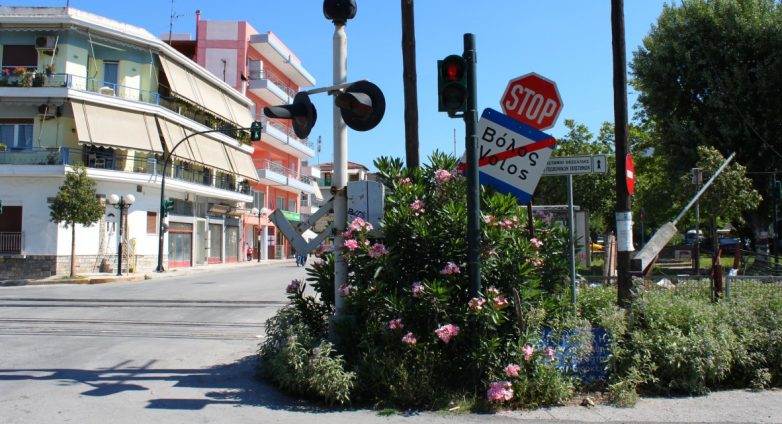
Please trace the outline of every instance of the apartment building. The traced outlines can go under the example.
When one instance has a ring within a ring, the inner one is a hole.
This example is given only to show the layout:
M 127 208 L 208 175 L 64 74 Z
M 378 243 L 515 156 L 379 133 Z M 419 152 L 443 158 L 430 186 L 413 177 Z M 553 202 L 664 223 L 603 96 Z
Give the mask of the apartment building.
M 315 85 L 315 79 L 304 67 L 294 53 L 272 32 L 260 33 L 245 21 L 217 21 L 204 19 L 196 12 L 196 35 L 193 41 L 189 35 L 171 35 L 171 45 L 245 96 L 254 104 L 254 119 L 263 122 L 262 140 L 253 143 L 253 160 L 259 182 L 251 184 L 253 195 L 252 205 L 248 207 L 255 212 L 244 216 L 243 232 L 246 240 L 254 240 L 253 255 L 262 259 L 290 257 L 293 250 L 288 242 L 267 217 L 276 209 L 281 209 L 289 220 L 297 221 L 312 210 L 309 197 L 319 191 L 317 185 L 318 171 L 301 164 L 314 157 L 314 146 L 309 140 L 296 137 L 288 120 L 267 119 L 261 112 L 265 106 L 291 103 L 295 94 L 303 87 Z M 302 198 L 306 204 L 302 210 Z
M 77 226 L 76 272 L 115 271 L 118 247 L 122 243 L 127 270 L 152 271 L 161 257 L 165 268 L 204 265 L 244 260 L 244 247 L 249 241 L 243 227 L 247 204 L 254 201 L 252 185 L 269 180 L 269 176 L 258 173 L 256 163 L 278 164 L 276 156 L 258 156 L 245 130 L 254 119 L 254 103 L 225 78 L 219 78 L 144 29 L 71 7 L 0 7 L 0 55 L 3 61 L 0 76 L 0 200 L 4 209 L 0 217 L 0 278 L 41 277 L 68 272 L 71 250 L 71 231 L 49 221 L 49 204 L 73 165 L 83 164 L 97 185 L 97 196 L 105 200 L 111 194 L 135 196 L 122 229 L 119 210 L 107 203 L 105 214 L 97 224 L 87 227 Z M 158 249 L 158 236 L 163 159 L 169 153 L 172 161 L 165 171 L 165 197 L 174 201 L 161 253 Z M 218 128 L 220 132 L 200 133 Z

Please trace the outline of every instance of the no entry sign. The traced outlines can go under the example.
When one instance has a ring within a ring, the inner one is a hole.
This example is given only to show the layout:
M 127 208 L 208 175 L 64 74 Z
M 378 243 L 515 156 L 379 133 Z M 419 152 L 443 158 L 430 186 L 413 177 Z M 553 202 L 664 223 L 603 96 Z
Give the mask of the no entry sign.
M 479 179 L 481 184 L 490 185 L 498 191 L 514 195 L 522 204 L 530 201 L 556 143 L 555 139 L 551 136 L 505 115 L 487 107 L 482 114 L 477 126 L 479 167 Z
M 562 102 L 555 83 L 550 80 L 535 73 L 528 73 L 510 81 L 500 101 L 503 111 L 509 116 L 539 130 L 543 130 L 553 127 L 562 108 Z
M 631 155 L 627 153 L 625 162 L 626 182 L 627 190 L 629 195 L 634 195 L 635 177 L 634 164 Z

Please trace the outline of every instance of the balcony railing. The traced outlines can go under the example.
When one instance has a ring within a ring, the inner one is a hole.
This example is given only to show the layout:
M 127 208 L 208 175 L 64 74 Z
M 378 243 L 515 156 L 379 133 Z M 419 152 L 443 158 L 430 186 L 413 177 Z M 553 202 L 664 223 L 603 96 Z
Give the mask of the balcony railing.
M 276 173 L 292 179 L 300 181 L 304 183 L 309 184 L 311 177 L 302 175 L 295 170 L 284 166 L 274 162 L 268 160 L 264 160 L 261 164 L 259 170 L 269 170 Z
M 153 104 L 160 104 L 160 97 L 158 93 L 112 82 L 63 73 L 54 73 L 48 74 L 43 70 L 28 69 L 23 73 L 19 73 L 18 68 L 4 67 L 0 77 L 0 86 L 43 87 L 62 87 L 85 91 Z
M 296 95 L 296 90 L 286 84 L 283 79 L 278 76 L 274 73 L 267 70 L 257 70 L 249 72 L 249 80 L 266 80 L 270 81 L 276 85 L 285 92 L 288 96 L 292 97 Z
M 73 165 L 82 164 L 88 168 L 157 175 L 162 172 L 162 164 L 155 157 L 141 158 L 108 152 L 63 148 L 36 148 L 25 151 L 0 151 L 0 165 Z M 195 169 L 190 165 L 178 164 L 174 167 L 169 166 L 168 178 L 245 194 L 249 194 L 250 190 L 247 184 L 238 183 L 234 177 Z
M 298 141 L 311 149 L 314 149 L 313 143 L 307 139 L 300 139 L 295 133 L 292 128 L 276 120 L 272 119 L 262 116 L 261 120 L 263 128 L 268 128 L 269 126 Z
M 21 254 L 23 246 L 23 232 L 0 232 L 0 254 Z

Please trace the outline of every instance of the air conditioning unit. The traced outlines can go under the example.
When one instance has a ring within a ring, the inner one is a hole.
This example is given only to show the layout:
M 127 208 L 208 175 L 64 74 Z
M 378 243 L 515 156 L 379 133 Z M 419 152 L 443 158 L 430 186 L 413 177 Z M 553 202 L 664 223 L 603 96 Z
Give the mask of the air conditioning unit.
M 36 48 L 42 50 L 52 50 L 55 48 L 56 40 L 56 36 L 40 36 L 36 38 Z

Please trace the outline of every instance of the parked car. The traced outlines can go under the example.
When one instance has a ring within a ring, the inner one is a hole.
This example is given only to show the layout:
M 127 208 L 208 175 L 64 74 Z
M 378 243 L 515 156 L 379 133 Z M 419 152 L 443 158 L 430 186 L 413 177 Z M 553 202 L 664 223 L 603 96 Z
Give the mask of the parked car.
M 684 240 L 684 244 L 689 245 L 694 245 L 696 241 L 696 230 L 694 229 L 689 229 L 685 234 Z M 702 230 L 699 230 L 697 239 L 699 239 L 702 244 L 705 239 L 704 235 Z
M 719 246 L 721 250 L 722 248 L 723 253 L 735 253 L 740 247 L 741 243 L 740 239 L 735 238 L 731 237 L 719 237 Z

